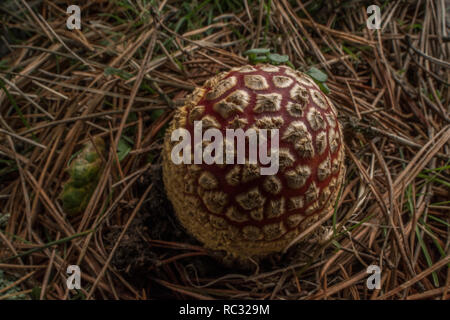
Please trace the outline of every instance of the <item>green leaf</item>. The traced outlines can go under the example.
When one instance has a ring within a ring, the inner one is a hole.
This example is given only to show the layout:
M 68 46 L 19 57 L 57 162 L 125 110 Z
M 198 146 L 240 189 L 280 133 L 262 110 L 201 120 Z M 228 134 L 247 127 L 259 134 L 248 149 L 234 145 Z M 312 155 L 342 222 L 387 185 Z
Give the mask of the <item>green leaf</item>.
M 445 225 L 450 228 L 450 224 L 445 221 L 434 216 L 429 214 L 428 216 L 429 218 L 438 222 L 444 225 Z
M 268 62 L 268 60 L 267 56 L 252 56 L 254 57 L 250 57 L 250 61 L 252 64 L 263 63 Z
M 119 141 L 117 151 L 119 161 L 122 161 L 129 153 L 132 149 L 130 145 L 127 143 L 125 139 L 121 138 Z
M 276 64 L 287 63 L 289 61 L 289 57 L 286 55 L 282 55 L 274 53 L 275 54 L 269 54 L 268 57 L 271 62 L 271 63 Z
M 264 54 L 268 54 L 270 53 L 270 49 L 266 48 L 255 48 L 248 50 L 243 53 L 244 56 L 255 55 Z
M 293 69 L 295 69 L 295 66 L 289 61 L 285 63 L 287 64 L 285 65 L 287 65 Z
M 315 80 L 320 81 L 318 82 L 323 82 L 327 81 L 328 77 L 327 74 L 326 74 L 317 68 L 313 67 L 311 67 L 306 73 L 310 76 Z
M 323 82 L 316 82 L 323 93 L 324 92 L 326 94 L 328 94 L 330 92 L 329 88 L 325 82 L 321 83 Z

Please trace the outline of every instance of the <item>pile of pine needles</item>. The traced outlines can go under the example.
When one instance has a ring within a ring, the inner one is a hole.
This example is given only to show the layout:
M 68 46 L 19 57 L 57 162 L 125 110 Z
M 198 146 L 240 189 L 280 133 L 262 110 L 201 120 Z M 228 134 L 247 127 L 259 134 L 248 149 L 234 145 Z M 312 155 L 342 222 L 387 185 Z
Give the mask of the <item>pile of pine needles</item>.
M 0 288 L 0 300 L 26 296 L 33 299 L 151 299 L 160 297 L 214 299 L 448 299 L 450 295 L 450 176 L 449 62 L 448 1 L 323 1 L 279 0 L 257 1 L 98 0 L 81 2 L 82 30 L 69 30 L 66 25 L 68 2 L 63 0 L 3 0 L 0 5 L 0 95 L 0 268 L 10 284 Z M 153 257 L 159 267 L 147 287 L 132 281 L 133 275 L 118 271 L 111 262 L 134 220 L 155 188 L 154 183 L 138 184 L 151 172 L 158 169 L 163 132 L 174 111 L 194 88 L 218 72 L 249 63 L 243 52 L 251 48 L 268 48 L 274 53 L 288 56 L 289 62 L 303 72 L 315 67 L 326 74 L 330 97 L 337 107 L 345 132 L 347 174 L 338 209 L 326 226 L 330 232 L 328 240 L 308 263 L 282 259 L 268 268 L 257 268 L 251 272 L 235 270 L 215 276 L 201 276 L 192 262 L 193 257 L 211 254 L 197 244 L 150 239 L 148 245 L 168 248 L 159 256 Z M 66 180 L 68 164 L 81 146 L 97 136 L 103 137 L 110 149 L 103 159 L 102 175 L 87 207 L 81 215 L 67 216 L 58 197 Z M 82 271 L 82 289 L 70 291 L 66 285 L 68 265 L 79 265 Z M 378 4 L 381 9 L 381 30 L 369 30 L 366 25 L 368 5 Z M 381 268 L 381 289 L 369 290 L 366 283 L 370 264 Z M 119 230 L 113 242 L 105 243 L 110 230 Z

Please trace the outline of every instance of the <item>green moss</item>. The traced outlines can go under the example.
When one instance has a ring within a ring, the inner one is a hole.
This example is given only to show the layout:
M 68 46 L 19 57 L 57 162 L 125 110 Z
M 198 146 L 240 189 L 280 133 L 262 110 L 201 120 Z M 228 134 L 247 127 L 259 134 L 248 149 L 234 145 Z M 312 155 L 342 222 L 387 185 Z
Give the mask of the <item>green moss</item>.
M 86 143 L 80 153 L 75 157 L 67 171 L 70 176 L 69 180 L 64 184 L 63 189 L 59 197 L 63 203 L 63 208 L 66 213 L 73 215 L 84 211 L 98 183 L 101 174 L 102 164 L 102 159 L 101 154 L 103 154 L 105 150 L 105 143 L 101 138 L 97 137 L 94 140 L 95 145 L 91 142 Z
M 14 294 L 22 291 L 21 287 L 16 286 L 12 287 L 2 294 L 2 296 L 4 296 L 13 295 L 10 297 L 6 299 L 8 300 L 29 300 L 28 296 L 23 294 L 15 295 Z M 11 280 L 6 277 L 5 273 L 1 270 L 0 271 L 0 290 L 10 286 L 10 285 L 16 281 L 17 280 Z

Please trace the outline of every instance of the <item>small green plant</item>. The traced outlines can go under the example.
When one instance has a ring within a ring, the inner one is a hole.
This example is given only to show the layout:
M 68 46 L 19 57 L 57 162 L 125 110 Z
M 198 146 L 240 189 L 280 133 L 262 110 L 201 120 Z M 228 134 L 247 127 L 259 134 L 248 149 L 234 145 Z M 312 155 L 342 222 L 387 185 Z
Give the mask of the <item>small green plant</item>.
M 275 53 L 271 53 L 269 48 L 254 48 L 243 52 L 244 56 L 248 56 L 250 64 L 267 63 L 275 65 L 285 64 L 295 69 L 294 65 L 289 61 L 289 57 L 286 55 L 282 55 Z M 328 87 L 325 82 L 327 81 L 328 77 L 324 72 L 315 67 L 311 67 L 306 73 L 316 82 L 319 87 L 324 93 L 328 94 L 330 91 Z
M 244 56 L 248 56 L 250 64 L 265 63 L 269 63 L 275 65 L 285 64 L 291 67 L 291 68 L 295 68 L 291 62 L 289 61 L 289 57 L 286 55 L 282 55 L 275 53 L 271 53 L 269 48 L 254 48 L 244 52 Z
M 93 138 L 95 145 L 90 141 L 85 144 L 81 151 L 77 154 L 67 170 L 70 176 L 69 180 L 64 184 L 63 189 L 59 197 L 62 201 L 64 211 L 71 215 L 84 211 L 98 183 L 100 177 L 102 166 L 102 159 L 101 154 L 103 154 L 105 150 L 105 142 L 99 137 Z
M 305 73 L 307 74 L 315 81 L 321 90 L 323 92 L 327 94 L 331 91 L 329 89 L 326 83 L 326 82 L 328 78 L 327 74 L 326 74 L 317 68 L 316 67 L 312 67 Z

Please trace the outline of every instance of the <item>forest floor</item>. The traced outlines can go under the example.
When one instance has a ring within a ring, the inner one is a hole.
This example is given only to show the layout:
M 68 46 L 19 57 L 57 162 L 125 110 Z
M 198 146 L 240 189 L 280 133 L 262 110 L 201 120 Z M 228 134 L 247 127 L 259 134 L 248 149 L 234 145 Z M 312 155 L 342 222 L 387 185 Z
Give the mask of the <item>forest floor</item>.
M 3 0 L 0 5 L 0 299 L 295 299 L 450 299 L 450 170 L 449 66 L 448 1 L 290 1 L 286 0 L 164 1 L 86 1 L 81 7 L 81 30 L 68 30 L 65 0 L 43 1 Z M 337 210 L 326 225 L 332 232 L 327 242 L 315 246 L 313 253 L 291 249 L 285 254 L 275 254 L 249 268 L 220 264 L 221 253 L 206 250 L 179 225 L 165 194 L 161 176 L 161 150 L 164 131 L 174 112 L 193 89 L 218 72 L 250 63 L 244 52 L 252 48 L 268 48 L 300 71 L 320 70 L 325 89 L 337 108 L 344 128 L 347 171 Z M 85 209 L 78 215 L 66 215 L 59 197 L 67 180 L 69 163 L 86 142 L 101 136 L 108 146 L 102 158 L 101 174 Z M 68 265 L 79 265 L 81 270 L 82 289 L 67 290 Z M 377 3 L 381 11 L 381 29 L 367 29 L 367 6 Z M 369 290 L 366 284 L 369 265 L 378 265 L 381 271 L 380 289 Z

